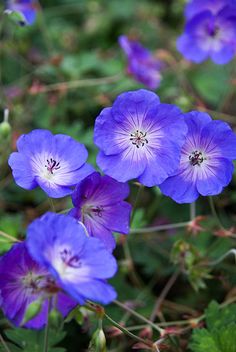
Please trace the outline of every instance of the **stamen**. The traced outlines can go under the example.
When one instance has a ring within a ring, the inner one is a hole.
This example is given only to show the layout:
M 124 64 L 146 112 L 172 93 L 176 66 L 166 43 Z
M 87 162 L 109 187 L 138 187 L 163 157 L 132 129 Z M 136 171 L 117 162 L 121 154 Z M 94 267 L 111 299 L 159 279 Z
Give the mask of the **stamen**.
M 91 210 L 96 216 L 101 217 L 102 217 L 102 213 L 104 209 L 103 206 L 97 206 L 93 208 L 91 208 Z
M 134 146 L 135 145 L 138 148 L 142 147 L 146 144 L 148 144 L 148 140 L 149 139 L 145 138 L 147 136 L 147 132 L 144 132 L 137 130 L 135 132 L 130 134 L 131 137 L 130 140 Z
M 81 262 L 79 261 L 79 257 L 77 255 L 73 255 L 71 251 L 66 249 L 65 249 L 59 253 L 63 262 L 68 266 L 75 268 L 79 268 L 81 266 Z
M 198 165 L 199 167 L 201 163 L 205 160 L 207 159 L 205 157 L 204 159 L 202 152 L 201 152 L 197 150 L 193 151 L 189 156 L 189 160 L 191 165 L 193 166 Z
M 54 171 L 60 169 L 60 162 L 58 162 L 55 160 L 51 158 L 49 159 L 51 160 L 47 159 L 47 165 L 45 165 L 45 166 L 50 173 L 53 174 Z
M 84 205 L 82 208 L 82 217 L 86 216 L 87 215 L 91 217 L 95 216 L 102 217 L 103 215 L 104 207 L 102 206 L 98 206 Z

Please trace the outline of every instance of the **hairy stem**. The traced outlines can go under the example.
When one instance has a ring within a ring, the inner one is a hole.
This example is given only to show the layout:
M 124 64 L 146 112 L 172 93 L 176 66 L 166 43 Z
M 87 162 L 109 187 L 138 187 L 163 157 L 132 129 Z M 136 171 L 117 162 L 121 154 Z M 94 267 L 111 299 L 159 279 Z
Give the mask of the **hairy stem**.
M 189 225 L 190 224 L 189 220 L 188 222 L 183 222 L 171 224 L 162 225 L 150 227 L 135 229 L 135 228 L 130 230 L 130 233 L 142 233 L 146 232 L 149 233 L 161 231 L 168 230 L 172 229 L 185 227 Z
M 145 322 L 152 327 L 161 334 L 163 331 L 164 330 L 158 327 L 160 326 L 158 326 L 151 321 L 146 318 L 132 309 L 130 308 L 126 305 L 116 300 L 112 303 L 114 303 L 120 307 L 121 308 L 128 312 L 132 315 L 139 319 L 140 320 Z
M 0 230 L 0 236 L 1 236 L 13 242 L 19 242 L 19 243 L 23 241 L 19 240 L 16 238 Z
M 149 341 L 147 341 L 143 339 L 136 335 L 135 335 L 125 328 L 112 319 L 112 318 L 105 313 L 105 315 L 104 315 L 109 322 L 114 326 L 116 327 L 125 334 L 130 337 L 137 341 L 142 343 L 150 347 L 152 347 L 153 344 Z
M 155 304 L 152 312 L 149 319 L 150 319 L 150 321 L 154 322 L 157 313 L 160 308 L 161 305 L 163 301 L 172 287 L 176 281 L 179 275 L 179 271 L 176 271 L 170 278 L 162 291 Z
M 218 215 L 216 211 L 216 210 L 213 198 L 212 196 L 209 196 L 209 201 L 212 214 L 216 221 L 218 225 L 221 229 L 224 229 L 223 225 L 222 225 Z
M 0 335 L 0 341 L 3 347 L 6 352 L 11 352 L 11 351 L 7 345 L 1 334 Z

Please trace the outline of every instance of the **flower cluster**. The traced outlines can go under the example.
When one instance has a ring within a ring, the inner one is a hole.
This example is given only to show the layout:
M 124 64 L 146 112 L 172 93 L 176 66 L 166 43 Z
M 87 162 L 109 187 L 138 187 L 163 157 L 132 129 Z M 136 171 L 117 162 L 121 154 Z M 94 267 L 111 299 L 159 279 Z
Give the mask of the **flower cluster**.
M 95 122 L 94 140 L 99 149 L 97 164 L 104 172 L 103 177 L 86 163 L 88 153 L 84 146 L 70 137 L 62 134 L 54 135 L 46 130 L 36 130 L 21 136 L 17 142 L 18 151 L 11 154 L 9 161 L 16 183 L 23 188 L 31 190 L 38 186 L 44 190 L 48 196 L 57 198 L 71 195 L 74 206 L 67 215 L 60 215 L 50 212 L 33 221 L 28 228 L 26 241 L 16 245 L 0 259 L 0 280 L 1 306 L 4 313 L 14 324 L 34 328 L 41 328 L 45 323 L 48 309 L 58 309 L 64 317 L 77 304 L 83 305 L 88 300 L 108 304 L 116 298 L 116 292 L 106 281 L 115 274 L 117 268 L 115 259 L 111 253 L 115 247 L 113 232 L 128 234 L 131 210 L 130 204 L 124 200 L 129 196 L 128 180 L 137 179 L 140 183 L 149 187 L 159 186 L 163 194 L 172 198 L 179 203 L 189 203 L 195 201 L 200 194 L 204 196 L 218 194 L 229 184 L 234 170 L 233 161 L 236 157 L 236 136 L 227 123 L 220 121 L 213 121 L 207 113 L 193 111 L 185 114 L 175 105 L 160 103 L 159 97 L 153 92 L 142 89 L 123 93 L 117 97 L 112 107 L 103 109 Z M 40 310 L 36 316 L 24 323 L 24 319 L 28 306 L 35 301 L 40 303 Z M 17 299 L 17 304 L 12 304 Z
M 36 18 L 37 8 L 38 3 L 37 0 L 7 0 L 6 3 L 6 8 L 5 13 L 11 14 L 12 13 L 17 13 L 20 17 L 21 18 L 19 22 L 19 24 L 23 26 L 26 25 L 32 25 L 34 22 Z
M 84 227 L 70 216 L 47 213 L 42 217 L 36 220 L 28 227 L 26 242 L 17 244 L 0 259 L 0 273 L 1 307 L 6 317 L 16 325 L 22 324 L 27 308 L 31 303 L 39 300 L 41 304 L 38 314 L 23 326 L 31 328 L 41 328 L 47 322 L 48 306 L 50 310 L 57 308 L 64 317 L 78 304 L 83 304 L 87 299 L 106 304 L 115 299 L 117 292 L 105 281 L 116 273 L 116 262 L 114 258 L 106 249 L 102 242 L 94 238 L 87 237 Z
M 177 47 L 184 57 L 194 62 L 199 63 L 210 57 L 215 64 L 225 64 L 233 58 L 236 52 L 236 11 L 235 2 L 232 0 L 192 0 L 186 6 L 185 14 L 186 18 L 186 23 L 184 33 L 177 39 Z
M 137 41 L 128 39 L 128 37 L 124 35 L 119 37 L 119 43 L 121 47 L 126 55 L 128 60 L 128 65 L 127 69 L 128 73 L 134 77 L 137 81 L 143 84 L 150 89 L 154 89 L 158 88 L 162 77 L 160 72 L 163 65 L 160 60 L 156 59 L 150 52 L 149 50 L 145 48 Z

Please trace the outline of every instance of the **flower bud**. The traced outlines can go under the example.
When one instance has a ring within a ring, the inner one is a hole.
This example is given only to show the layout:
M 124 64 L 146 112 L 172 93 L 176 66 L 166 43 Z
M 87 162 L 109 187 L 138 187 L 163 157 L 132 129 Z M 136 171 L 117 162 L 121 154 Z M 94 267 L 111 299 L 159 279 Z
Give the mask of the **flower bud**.
M 4 120 L 1 124 L 0 122 L 0 135 L 2 138 L 6 138 L 10 135 L 11 131 L 11 127 L 9 123 L 5 121 Z
M 40 313 L 42 306 L 42 300 L 40 299 L 35 301 L 34 301 L 30 304 L 29 305 L 26 310 L 25 314 L 22 321 L 20 325 L 22 326 L 26 324 L 29 321 L 35 317 Z
M 92 336 L 92 339 L 91 339 L 88 351 L 91 352 L 105 352 L 107 351 L 106 346 L 106 340 L 105 335 L 102 328 L 99 327 L 94 333 Z
M 63 318 L 59 311 L 57 309 L 53 308 L 50 312 L 48 317 L 50 326 L 55 327 L 53 328 L 58 328 L 62 322 L 63 320 Z
M 10 135 L 11 131 L 11 127 L 8 121 L 9 111 L 10 110 L 6 109 L 4 111 L 4 119 L 2 123 L 0 123 L 0 137 L 5 138 L 6 138 Z

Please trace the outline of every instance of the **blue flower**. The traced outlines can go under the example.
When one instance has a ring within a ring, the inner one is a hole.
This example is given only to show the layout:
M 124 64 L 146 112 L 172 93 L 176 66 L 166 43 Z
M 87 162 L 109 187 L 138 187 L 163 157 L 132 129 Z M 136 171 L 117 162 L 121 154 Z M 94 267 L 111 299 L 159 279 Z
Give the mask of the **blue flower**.
M 192 18 L 196 15 L 206 10 L 210 10 L 215 16 L 220 11 L 226 6 L 230 6 L 235 4 L 235 0 L 192 0 L 186 4 L 185 11 L 185 16 L 187 20 L 191 19 Z
M 167 104 L 161 104 L 159 98 L 155 93 L 145 90 L 137 90 L 124 93 L 119 95 L 111 108 L 105 108 L 96 119 L 94 137 L 95 143 L 100 149 L 97 159 L 98 166 L 108 175 L 121 182 L 125 182 L 132 179 L 137 179 L 143 184 L 150 187 L 162 183 L 168 176 L 173 175 L 177 169 L 179 164 L 181 148 L 185 140 L 185 136 L 187 132 L 187 127 L 183 119 L 180 109 L 173 105 Z
M 119 232 L 123 234 L 128 234 L 131 209 L 131 205 L 123 200 L 129 193 L 129 187 L 127 183 L 121 183 L 108 176 L 102 176 L 98 173 L 94 172 L 78 184 L 72 196 L 72 200 L 75 207 L 68 214 L 83 222 L 88 231 L 89 235 L 101 239 L 110 251 L 114 249 L 116 243 L 111 231 Z
M 35 220 L 29 227 L 27 233 L 27 245 L 30 253 L 35 260 L 41 265 L 46 267 L 54 277 L 62 289 L 73 297 L 79 304 L 83 304 L 87 299 L 105 304 L 108 304 L 116 298 L 116 293 L 112 287 L 105 281 L 116 273 L 117 267 L 115 259 L 106 249 L 101 241 L 95 238 L 87 237 L 83 226 L 70 216 L 54 214 L 55 213 L 47 213 L 42 217 Z
M 175 175 L 167 179 L 164 183 L 160 185 L 160 189 L 165 195 L 169 196 L 179 203 L 190 203 L 196 200 L 199 195 L 207 196 L 212 195 L 216 195 L 222 192 L 223 188 L 228 185 L 231 180 L 234 168 L 232 160 L 236 159 L 236 136 L 227 123 L 220 121 L 213 121 L 207 113 L 193 111 L 189 113 L 185 114 L 185 120 L 188 126 L 188 132 L 185 144 L 182 149 L 179 170 Z
M 137 41 L 128 39 L 125 35 L 119 36 L 119 43 L 126 55 L 128 60 L 128 73 L 132 75 L 138 82 L 142 83 L 150 89 L 154 89 L 158 88 L 162 77 L 160 71 L 162 67 L 162 63 L 153 56 L 149 50 L 145 48 Z
M 39 186 L 47 193 L 49 197 L 56 198 L 63 197 L 72 193 L 71 187 L 74 186 L 94 170 L 90 165 L 85 164 L 88 154 L 85 147 L 70 137 L 62 134 L 54 135 L 49 131 L 45 130 L 34 130 L 28 134 L 23 135 L 18 139 L 17 144 L 18 152 L 11 153 L 9 160 L 9 164 L 12 169 L 15 182 L 20 186 L 25 189 L 31 190 Z
M 39 329 L 43 327 L 47 321 L 49 299 L 52 301 L 51 308 L 57 308 L 64 317 L 78 304 L 74 300 L 61 291 L 53 278 L 47 270 L 32 259 L 26 247 L 25 243 L 17 243 L 10 250 L 0 258 L 0 294 L 1 308 L 6 317 L 15 325 L 18 326 L 21 324 L 28 306 L 28 305 L 37 300 L 42 300 L 41 312 L 23 326 L 29 328 Z
M 209 2 L 211 6 L 207 7 L 207 2 L 202 8 L 208 7 L 201 12 L 197 10 L 197 3 L 193 2 L 187 9 L 187 14 L 190 18 L 186 24 L 184 33 L 177 39 L 177 48 L 185 58 L 194 62 L 199 63 L 210 57 L 215 64 L 226 64 L 234 57 L 236 50 L 236 15 L 235 13 L 236 7 L 232 8 L 229 5 L 222 8 L 220 2 L 213 3 Z M 220 11 L 216 11 L 219 7 Z
M 18 22 L 22 25 L 31 25 L 35 22 L 37 10 L 37 0 L 7 0 L 6 3 L 6 8 L 5 13 L 10 13 L 14 12 L 19 14 L 22 20 Z

